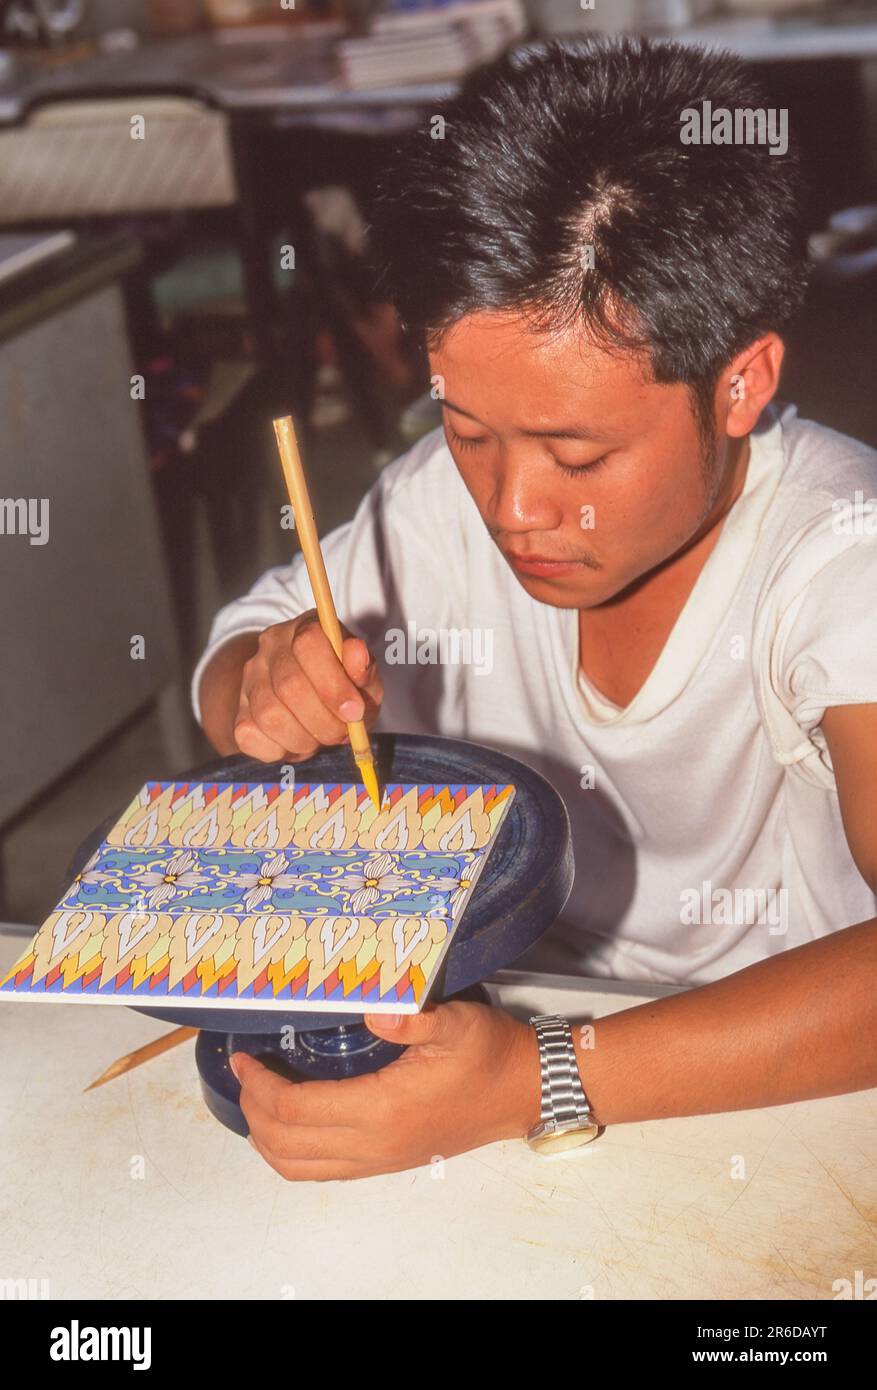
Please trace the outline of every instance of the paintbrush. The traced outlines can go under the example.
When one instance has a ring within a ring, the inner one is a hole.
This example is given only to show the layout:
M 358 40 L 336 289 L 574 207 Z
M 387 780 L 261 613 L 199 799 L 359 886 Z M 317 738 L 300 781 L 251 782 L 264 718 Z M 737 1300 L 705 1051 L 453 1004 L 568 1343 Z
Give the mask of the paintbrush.
M 114 1061 L 110 1066 L 99 1078 L 84 1089 L 84 1093 L 104 1084 L 120 1075 L 124 1074 L 154 1057 L 187 1040 L 196 1036 L 199 1030 L 191 1027 L 180 1027 L 144 1046 Z
M 321 628 L 329 640 L 339 660 L 342 656 L 342 634 L 330 588 L 291 415 L 273 421 L 285 481 L 293 513 L 294 521 L 314 595 Z M 363 782 L 377 810 L 381 809 L 381 796 L 372 749 L 364 721 L 358 720 L 346 724 L 354 757 Z

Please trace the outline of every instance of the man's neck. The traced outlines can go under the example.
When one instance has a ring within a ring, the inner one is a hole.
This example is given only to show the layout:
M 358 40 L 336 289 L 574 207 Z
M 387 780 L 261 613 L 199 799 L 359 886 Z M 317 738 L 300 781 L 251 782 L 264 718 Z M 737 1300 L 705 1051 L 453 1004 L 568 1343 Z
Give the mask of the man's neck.
M 719 539 L 725 519 L 744 489 L 750 455 L 749 440 L 745 439 L 710 510 L 691 540 L 676 554 L 623 593 L 596 608 L 579 610 L 579 665 L 584 674 L 602 694 L 618 706 L 627 707 L 649 676 L 702 570 Z

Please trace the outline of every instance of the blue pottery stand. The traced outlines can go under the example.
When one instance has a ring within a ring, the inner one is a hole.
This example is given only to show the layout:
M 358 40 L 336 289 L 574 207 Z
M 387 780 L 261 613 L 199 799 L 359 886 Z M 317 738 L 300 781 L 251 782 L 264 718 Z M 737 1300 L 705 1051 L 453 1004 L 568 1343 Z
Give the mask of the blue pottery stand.
M 461 999 L 490 1002 L 480 983 L 517 959 L 555 922 L 570 895 L 574 871 L 568 815 L 560 796 L 540 774 L 509 756 L 463 740 L 396 734 L 372 734 L 381 784 L 513 784 L 516 792 L 429 995 L 430 1001 Z M 176 1025 L 197 1028 L 196 1060 L 206 1104 L 217 1119 L 243 1137 L 249 1132 L 238 1102 L 240 1087 L 227 1061 L 231 1053 L 245 1050 L 290 1079 L 337 1079 L 379 1070 L 400 1055 L 405 1048 L 374 1037 L 358 1015 L 249 1009 L 143 1008 L 136 1011 Z M 281 781 L 282 766 L 234 756 L 174 777 L 178 781 Z M 295 765 L 296 784 L 352 781 L 352 756 L 348 745 L 322 749 L 313 758 Z M 96 829 L 78 851 L 69 875 L 74 878 L 118 818 L 120 811 Z

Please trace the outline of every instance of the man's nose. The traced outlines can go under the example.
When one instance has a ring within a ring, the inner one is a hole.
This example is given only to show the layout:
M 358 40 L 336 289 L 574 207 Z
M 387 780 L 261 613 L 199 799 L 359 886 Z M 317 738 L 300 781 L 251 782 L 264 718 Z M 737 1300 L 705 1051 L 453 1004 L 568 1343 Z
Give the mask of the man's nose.
M 491 520 L 498 529 L 510 532 L 553 529 L 561 521 L 561 509 L 551 494 L 544 462 L 535 457 L 532 451 L 507 450 L 501 455 L 494 483 Z

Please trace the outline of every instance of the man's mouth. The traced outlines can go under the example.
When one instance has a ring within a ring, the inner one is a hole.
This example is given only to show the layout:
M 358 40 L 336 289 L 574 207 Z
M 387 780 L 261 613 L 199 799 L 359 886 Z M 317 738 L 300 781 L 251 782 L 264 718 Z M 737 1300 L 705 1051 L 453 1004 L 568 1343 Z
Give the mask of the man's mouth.
M 583 559 L 574 560 L 568 559 L 559 559 L 531 554 L 521 555 L 504 549 L 503 554 L 511 566 L 519 573 L 537 577 L 553 578 L 575 573 L 585 568 L 596 568 L 594 561 Z

